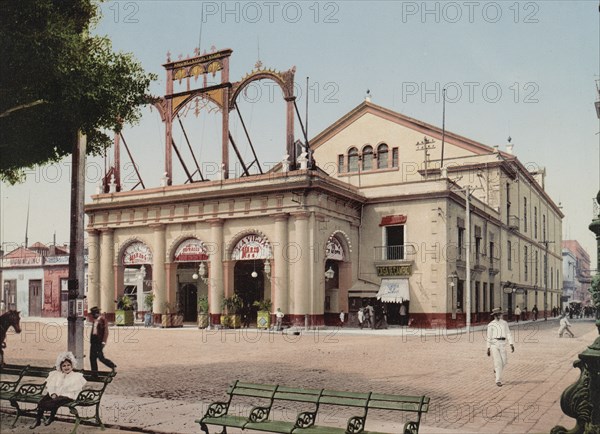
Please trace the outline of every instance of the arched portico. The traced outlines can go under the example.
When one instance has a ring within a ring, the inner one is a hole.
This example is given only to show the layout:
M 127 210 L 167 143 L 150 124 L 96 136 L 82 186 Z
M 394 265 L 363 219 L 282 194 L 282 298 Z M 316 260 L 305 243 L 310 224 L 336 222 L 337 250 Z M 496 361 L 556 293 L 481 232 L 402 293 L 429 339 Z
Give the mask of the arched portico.
M 352 271 L 350 259 L 351 246 L 349 237 L 343 231 L 335 231 L 328 239 L 326 244 L 323 271 L 325 277 L 324 284 L 324 293 L 323 306 L 325 323 L 329 325 L 337 325 L 339 322 L 339 313 L 342 311 L 348 314 L 348 289 L 350 288 L 352 280 Z

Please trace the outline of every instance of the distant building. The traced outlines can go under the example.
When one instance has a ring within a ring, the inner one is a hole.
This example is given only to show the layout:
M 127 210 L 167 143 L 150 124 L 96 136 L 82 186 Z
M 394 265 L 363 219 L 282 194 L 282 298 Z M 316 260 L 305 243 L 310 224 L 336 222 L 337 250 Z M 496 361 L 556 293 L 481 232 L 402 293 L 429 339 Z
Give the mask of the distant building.
M 590 257 L 586 250 L 581 246 L 577 240 L 562 240 L 563 272 L 564 277 L 563 286 L 563 302 L 568 302 L 578 301 L 585 305 L 591 304 L 591 294 L 589 290 L 591 286 Z
M 64 246 L 47 245 L 37 242 L 28 247 L 20 247 L 3 256 L 1 269 L 2 281 L 2 301 L 4 301 L 5 309 L 15 309 L 21 311 L 22 317 L 67 317 L 67 291 L 69 256 L 68 248 Z

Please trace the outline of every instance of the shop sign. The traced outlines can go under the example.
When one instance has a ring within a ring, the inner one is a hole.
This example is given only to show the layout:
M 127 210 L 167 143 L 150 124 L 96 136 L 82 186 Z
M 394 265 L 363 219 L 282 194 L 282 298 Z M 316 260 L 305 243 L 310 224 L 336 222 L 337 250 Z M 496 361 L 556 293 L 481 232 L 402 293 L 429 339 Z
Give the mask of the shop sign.
M 269 242 L 264 236 L 257 234 L 252 234 L 244 237 L 237 243 L 232 252 L 232 260 L 242 260 L 265 259 L 271 258 L 271 248 Z
M 140 242 L 134 242 L 127 247 L 123 255 L 123 265 L 127 265 L 152 264 L 152 254 L 150 250 L 144 243 Z
M 46 256 L 45 261 L 46 265 L 68 265 L 69 263 L 69 256 Z
M 377 272 L 377 276 L 383 277 L 390 276 L 411 276 L 411 265 L 393 265 L 391 266 L 376 266 Z
M 334 237 L 328 240 L 326 247 L 326 259 L 336 260 L 343 261 L 344 259 L 344 254 L 342 246 L 340 242 Z
M 183 241 L 178 247 L 175 253 L 174 258 L 176 262 L 195 262 L 208 260 L 207 252 L 203 242 L 195 238 L 191 238 Z
M 42 256 L 35 256 L 33 257 L 27 257 L 5 258 L 4 261 L 4 267 L 16 267 L 23 266 L 42 265 Z

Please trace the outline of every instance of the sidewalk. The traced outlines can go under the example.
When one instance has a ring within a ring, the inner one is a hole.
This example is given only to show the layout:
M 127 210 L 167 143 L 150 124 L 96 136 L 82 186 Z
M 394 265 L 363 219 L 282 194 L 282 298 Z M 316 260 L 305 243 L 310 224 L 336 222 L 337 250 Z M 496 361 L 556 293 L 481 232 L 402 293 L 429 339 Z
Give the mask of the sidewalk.
M 484 326 L 478 326 L 468 335 L 456 330 L 422 330 L 395 328 L 384 330 L 337 329 L 299 330 L 300 335 L 263 332 L 255 330 L 199 330 L 195 327 L 172 329 L 129 327 L 111 327 L 105 354 L 119 365 L 117 378 L 109 386 L 102 402 L 102 418 L 108 429 L 104 432 L 200 433 L 199 426 L 193 421 L 202 416 L 209 403 L 224 398 L 227 384 L 234 379 L 310 387 L 325 387 L 343 390 L 373 390 L 385 393 L 427 394 L 432 400 L 432 407 L 423 420 L 420 433 L 496 433 L 548 432 L 556 423 L 572 428 L 574 421 L 562 414 L 559 405 L 560 393 L 578 378 L 578 371 L 571 366 L 577 355 L 598 336 L 592 321 L 572 320 L 576 339 L 557 339 L 558 321 L 539 321 L 510 323 L 516 342 L 516 352 L 510 355 L 504 388 L 494 386 L 491 360 L 485 357 Z M 7 339 L 7 355 L 13 363 L 51 364 L 55 355 L 66 347 L 66 325 L 46 319 L 33 322 L 24 320 L 22 335 L 10 334 Z M 366 428 L 393 433 L 399 430 L 398 415 L 372 414 Z M 22 418 L 15 429 L 9 429 L 14 416 L 2 414 L 0 420 L 2 434 L 30 432 L 31 418 Z M 71 431 L 72 424 L 58 421 L 50 426 L 37 428 L 35 433 L 63 433 Z M 98 426 L 81 426 L 79 433 L 100 433 Z M 345 422 L 334 418 L 325 422 L 340 426 Z M 236 406 L 236 411 L 247 411 L 246 407 Z

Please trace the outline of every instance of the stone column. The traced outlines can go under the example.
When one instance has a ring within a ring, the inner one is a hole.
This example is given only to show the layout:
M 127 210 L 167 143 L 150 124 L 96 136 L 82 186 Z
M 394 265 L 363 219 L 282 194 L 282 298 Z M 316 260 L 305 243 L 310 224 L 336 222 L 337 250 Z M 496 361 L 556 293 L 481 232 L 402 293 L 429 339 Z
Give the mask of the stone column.
M 159 223 L 149 225 L 153 230 L 153 247 L 152 251 L 153 255 L 153 289 L 155 297 L 153 303 L 153 313 L 166 313 L 165 305 L 164 305 L 167 300 L 167 292 L 165 276 L 165 252 L 166 248 L 165 229 L 165 225 Z
M 273 252 L 274 260 L 271 283 L 272 283 L 273 311 L 277 311 L 277 308 L 281 308 L 283 312 L 289 312 L 289 276 L 288 272 L 289 268 L 289 263 L 287 255 L 288 239 L 288 214 L 282 213 L 274 216 L 275 222 L 275 235 Z
M 209 221 L 211 228 L 211 242 L 214 247 L 209 259 L 210 263 L 209 268 L 210 272 L 208 285 L 209 301 L 209 309 L 211 316 L 211 324 L 218 323 L 221 310 L 221 304 L 224 296 L 223 279 L 223 260 L 224 256 L 223 229 L 223 219 L 213 219 Z
M 112 228 L 102 228 L 100 231 L 100 267 L 99 304 L 100 312 L 114 314 L 115 309 L 114 268 L 113 270 L 114 254 L 114 232 Z
M 93 229 L 87 229 L 88 237 L 88 285 L 87 300 L 88 312 L 91 307 L 99 306 L 100 298 L 100 257 L 99 234 L 97 230 Z
M 295 228 L 295 238 L 296 248 L 298 249 L 296 258 L 289 258 L 295 260 L 293 268 L 293 307 L 291 313 L 296 317 L 291 319 L 295 322 L 303 324 L 305 314 L 310 313 L 308 308 L 310 301 L 309 286 L 310 252 L 308 238 L 308 220 L 310 213 L 306 212 L 293 213 Z

